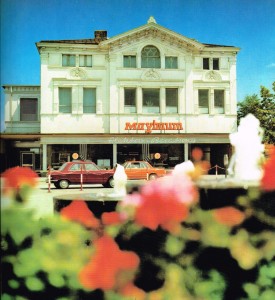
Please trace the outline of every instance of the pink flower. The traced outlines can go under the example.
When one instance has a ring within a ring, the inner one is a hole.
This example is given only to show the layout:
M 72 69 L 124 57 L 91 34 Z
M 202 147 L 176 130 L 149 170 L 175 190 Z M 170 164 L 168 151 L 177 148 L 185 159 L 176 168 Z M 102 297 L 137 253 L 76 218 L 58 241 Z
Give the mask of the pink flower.
M 135 208 L 133 215 L 135 222 L 140 225 L 151 229 L 152 230 L 156 230 L 159 226 L 172 233 L 176 232 L 179 224 L 187 218 L 189 211 L 189 207 L 197 198 L 197 192 L 191 180 L 188 176 L 176 174 L 172 176 L 167 176 L 148 183 L 142 187 L 140 194 L 127 195 L 127 204 L 131 204 L 131 199 L 133 199 L 133 205 Z

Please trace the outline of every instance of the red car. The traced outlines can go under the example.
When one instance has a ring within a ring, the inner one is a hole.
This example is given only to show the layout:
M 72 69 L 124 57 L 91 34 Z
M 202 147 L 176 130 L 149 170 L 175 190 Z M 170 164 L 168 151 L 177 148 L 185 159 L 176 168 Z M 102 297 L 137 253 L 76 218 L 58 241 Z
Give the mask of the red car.
M 67 162 L 62 165 L 59 169 L 55 171 L 51 171 L 51 172 L 47 174 L 47 183 L 50 174 L 51 178 L 51 181 L 56 188 L 67 189 L 70 185 L 77 184 L 81 184 L 81 176 L 82 178 L 82 184 L 101 184 L 105 187 L 114 187 L 114 181 L 113 176 L 115 171 L 114 169 L 108 170 L 101 169 L 94 163 L 90 161 L 73 161 L 71 162 Z
M 127 175 L 128 179 L 140 179 L 151 180 L 166 175 L 166 171 L 165 169 L 157 168 L 154 167 L 146 161 L 128 161 L 123 164 L 123 166 Z

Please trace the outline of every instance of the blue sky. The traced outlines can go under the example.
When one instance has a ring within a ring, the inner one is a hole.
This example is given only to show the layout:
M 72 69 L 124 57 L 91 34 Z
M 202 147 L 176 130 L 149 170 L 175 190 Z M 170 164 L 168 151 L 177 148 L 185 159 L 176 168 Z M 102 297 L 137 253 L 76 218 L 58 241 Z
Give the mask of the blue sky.
M 94 36 L 94 30 L 108 30 L 108 38 L 146 24 L 149 17 L 153 15 L 158 24 L 183 35 L 203 43 L 210 43 L 236 46 L 241 48 L 237 58 L 237 101 L 242 101 L 246 95 L 258 94 L 261 84 L 271 89 L 272 83 L 275 79 L 275 0 L 1 0 L 1 86 L 8 84 L 15 84 L 40 85 L 40 58 L 35 43 L 42 40 L 90 38 Z M 3 120 L 3 92 L 1 92 L 1 120 Z

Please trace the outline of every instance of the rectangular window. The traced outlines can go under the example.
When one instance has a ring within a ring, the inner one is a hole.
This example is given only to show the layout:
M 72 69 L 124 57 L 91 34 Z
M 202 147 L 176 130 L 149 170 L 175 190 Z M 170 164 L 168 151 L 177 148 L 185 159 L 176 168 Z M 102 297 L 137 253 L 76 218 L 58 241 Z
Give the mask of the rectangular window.
M 94 88 L 84 88 L 83 91 L 83 113 L 96 113 L 96 89 Z
M 200 89 L 199 92 L 198 97 L 199 95 L 198 103 L 199 101 L 199 113 L 202 114 L 208 114 L 209 112 L 209 91 L 206 89 Z
M 92 55 L 79 55 L 79 66 L 82 67 L 92 67 Z
M 75 58 L 75 55 L 66 54 L 62 54 L 62 66 L 74 66 L 76 65 L 75 60 L 76 62 Z
M 123 58 L 123 66 L 127 68 L 136 68 L 136 56 L 132 55 L 125 55 Z
M 134 88 L 125 88 L 124 91 L 124 112 L 127 113 L 135 113 L 137 112 L 136 105 L 136 89 Z
M 59 88 L 59 112 L 62 113 L 71 113 L 72 111 L 72 89 L 70 88 Z
M 177 113 L 178 111 L 178 89 L 176 88 L 166 88 L 166 113 Z
M 224 90 L 214 90 L 214 107 L 215 113 L 220 114 L 224 114 L 225 110 L 224 109 Z
M 203 69 L 205 70 L 209 70 L 210 69 L 209 58 L 203 58 Z
M 213 58 L 213 70 L 219 70 L 219 58 Z
M 20 121 L 37 121 L 38 119 L 38 99 L 32 98 L 21 98 L 20 101 Z
M 144 89 L 142 90 L 143 94 L 143 113 L 159 113 L 160 111 L 160 90 L 158 89 Z
M 165 68 L 168 69 L 177 69 L 178 67 L 178 58 L 176 57 L 169 56 L 165 57 Z

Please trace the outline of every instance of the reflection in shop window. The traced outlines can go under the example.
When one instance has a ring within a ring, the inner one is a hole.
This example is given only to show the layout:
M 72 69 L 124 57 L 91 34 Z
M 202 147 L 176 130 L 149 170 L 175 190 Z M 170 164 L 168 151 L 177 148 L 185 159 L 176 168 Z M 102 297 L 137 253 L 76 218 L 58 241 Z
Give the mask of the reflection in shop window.
M 166 113 L 177 113 L 178 111 L 178 89 L 176 88 L 166 88 Z
M 136 105 L 136 89 L 134 88 L 125 88 L 124 91 L 124 112 L 127 113 L 135 113 L 137 112 Z
M 158 89 L 144 89 L 142 90 L 143 94 L 143 113 L 159 113 L 160 111 L 160 90 Z

